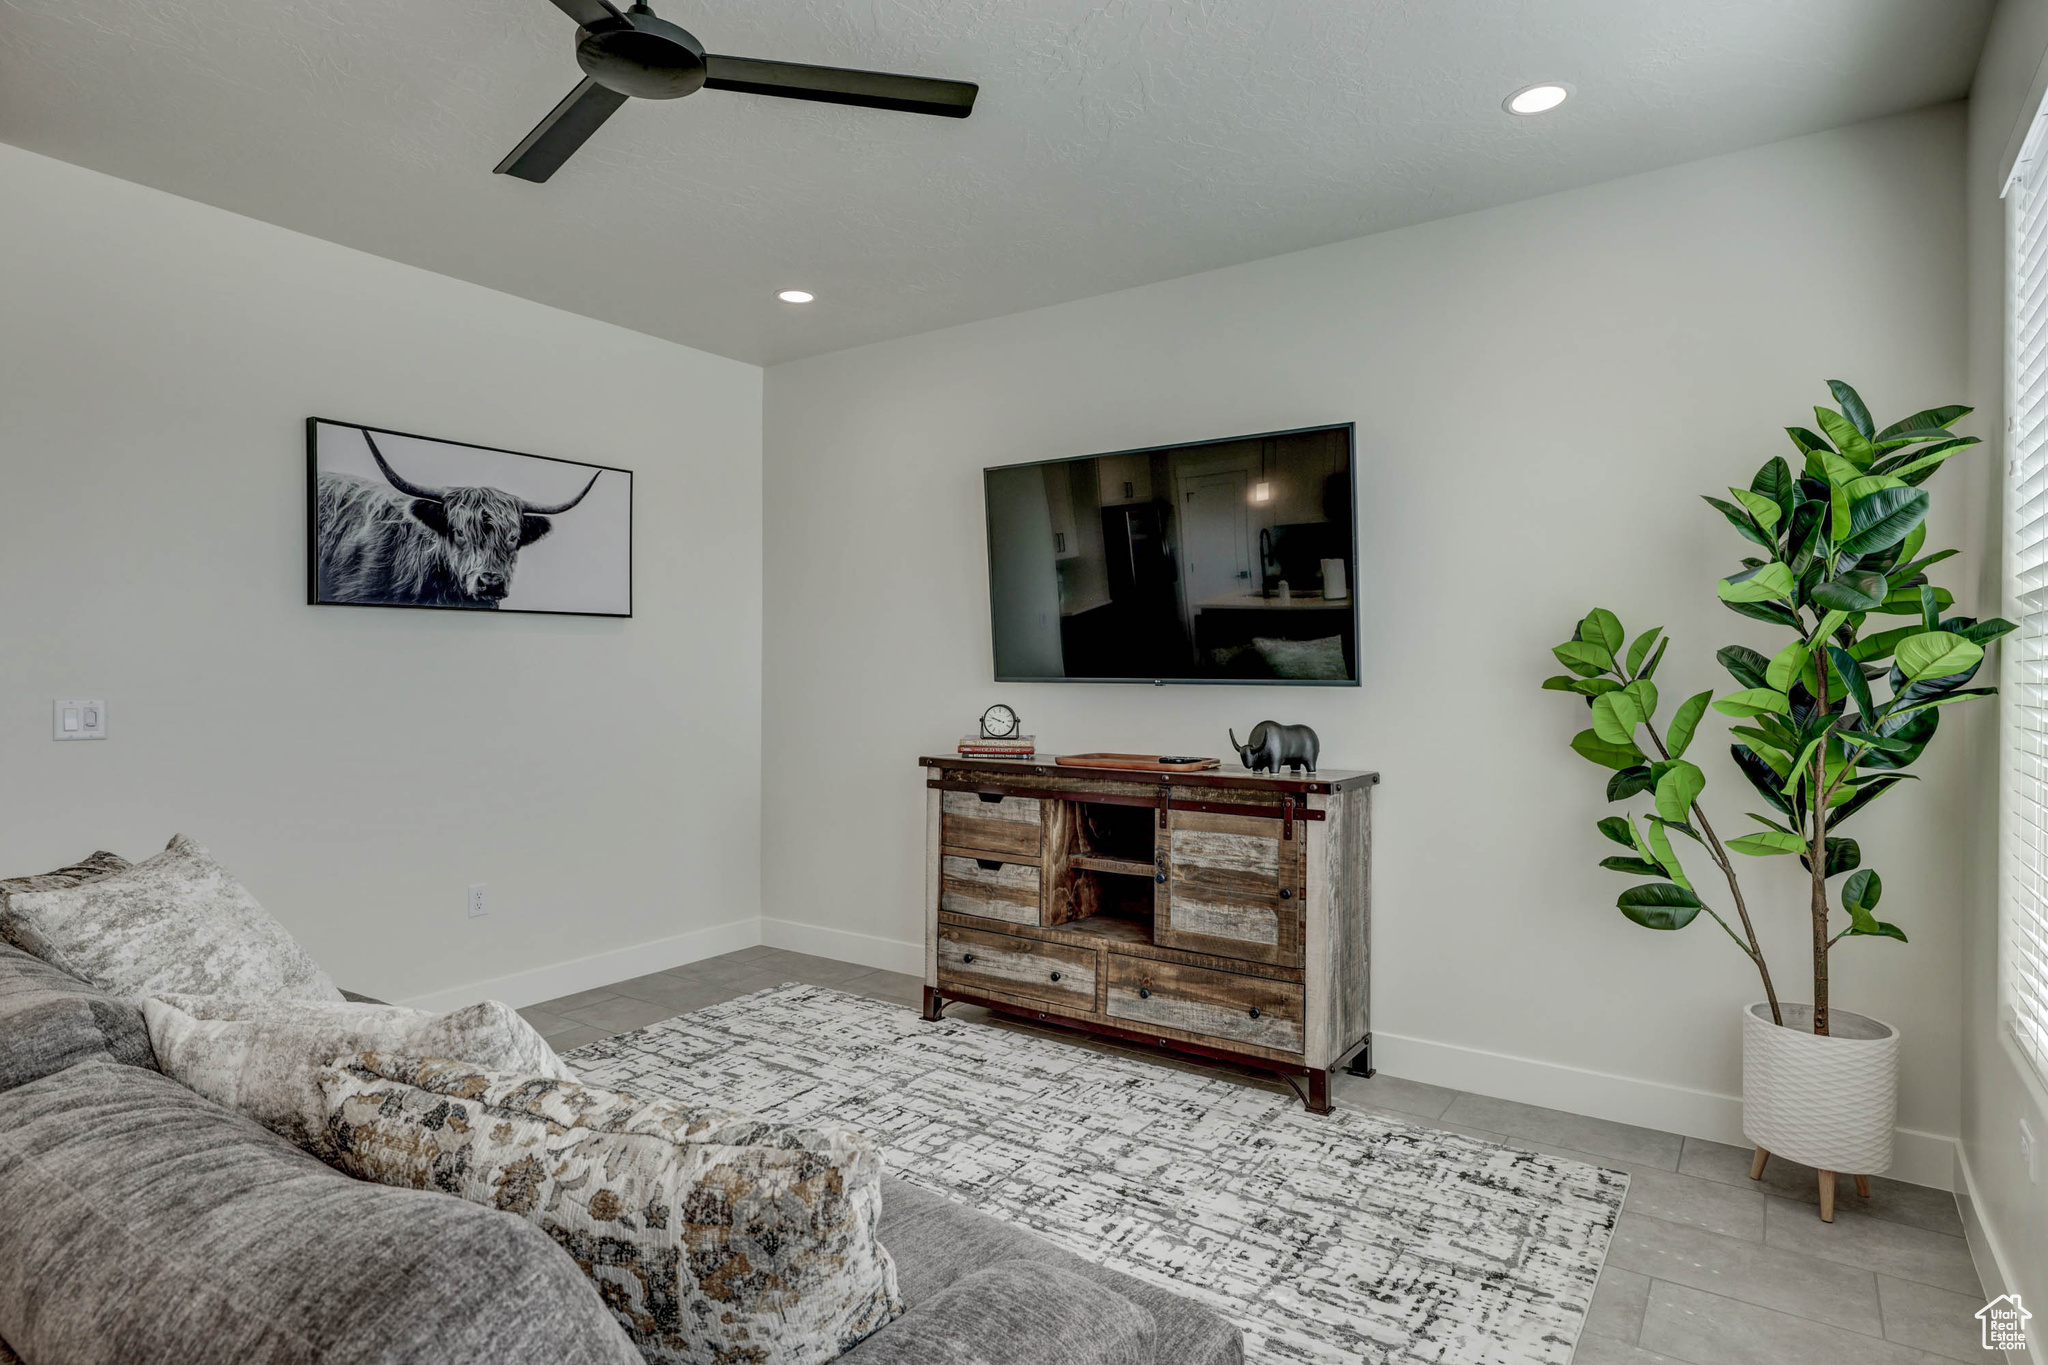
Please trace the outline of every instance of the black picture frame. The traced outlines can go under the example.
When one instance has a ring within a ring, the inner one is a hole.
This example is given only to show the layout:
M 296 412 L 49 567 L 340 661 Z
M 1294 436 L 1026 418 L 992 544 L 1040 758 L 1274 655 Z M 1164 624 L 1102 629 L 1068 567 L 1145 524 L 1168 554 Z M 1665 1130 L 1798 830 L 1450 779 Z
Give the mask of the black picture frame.
M 1163 442 L 1124 449 L 985 467 L 983 473 L 986 553 L 988 559 L 992 678 L 997 683 L 1118 684 L 1150 686 L 1189 685 L 1199 686 L 1361 688 L 1364 668 L 1360 613 L 1358 483 L 1358 455 L 1355 422 L 1339 422 L 1214 438 Z M 1327 432 L 1342 432 L 1349 471 L 1350 521 L 1349 564 L 1351 568 L 1349 627 L 1354 644 L 1350 679 L 1173 676 L 1157 677 L 1005 675 L 999 666 L 1000 650 L 994 638 L 1000 607 L 996 595 L 996 537 L 990 499 L 989 476 L 999 472 L 1123 456 L 1189 450 Z
M 630 620 L 634 614 L 634 534 L 636 518 L 633 471 L 616 466 L 538 454 L 320 416 L 305 418 L 306 464 L 306 589 L 308 606 L 361 607 L 406 610 L 460 611 L 486 614 L 572 616 Z M 624 609 L 506 606 L 501 603 L 347 599 L 323 595 L 321 579 L 321 511 L 320 500 L 321 458 L 320 435 L 322 427 L 366 433 L 366 437 L 384 436 L 449 448 L 591 471 L 593 488 L 605 475 L 621 475 L 625 482 L 623 528 Z

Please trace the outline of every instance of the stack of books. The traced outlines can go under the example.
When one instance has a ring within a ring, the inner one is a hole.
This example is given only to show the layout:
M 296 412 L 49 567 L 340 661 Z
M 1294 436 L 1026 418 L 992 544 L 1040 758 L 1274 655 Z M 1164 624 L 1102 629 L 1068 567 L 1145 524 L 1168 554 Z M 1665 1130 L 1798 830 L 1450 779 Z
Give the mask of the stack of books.
M 1035 738 L 1031 736 L 1018 736 L 1007 738 L 992 738 L 976 735 L 964 737 L 959 741 L 958 752 L 963 756 L 1023 759 L 1035 757 Z

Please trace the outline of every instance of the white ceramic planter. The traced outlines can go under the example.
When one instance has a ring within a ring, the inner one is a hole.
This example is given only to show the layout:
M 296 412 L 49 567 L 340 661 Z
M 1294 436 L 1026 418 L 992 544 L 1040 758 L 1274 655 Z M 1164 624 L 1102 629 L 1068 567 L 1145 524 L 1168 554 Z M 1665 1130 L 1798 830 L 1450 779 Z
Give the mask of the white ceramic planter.
M 1899 1031 L 1886 1023 L 1842 1010 L 1830 1010 L 1830 1035 L 1813 1035 L 1811 1006 L 1781 1004 L 1784 1026 L 1773 1024 L 1767 1002 L 1749 1005 L 1743 1012 L 1744 1134 L 1758 1149 L 1826 1172 L 1861 1175 L 1881 1174 L 1892 1164 L 1898 1093 Z

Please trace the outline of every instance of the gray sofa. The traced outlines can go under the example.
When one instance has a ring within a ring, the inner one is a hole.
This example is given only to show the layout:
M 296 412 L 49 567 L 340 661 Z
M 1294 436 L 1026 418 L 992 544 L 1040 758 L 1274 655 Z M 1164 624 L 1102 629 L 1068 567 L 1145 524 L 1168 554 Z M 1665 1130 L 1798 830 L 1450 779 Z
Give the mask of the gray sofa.
M 367 1184 L 348 1178 L 241 1115 L 193 1094 L 157 1072 L 139 1010 L 0 942 L 0 1247 L 0 1365 L 16 1365 L 8 1341 L 27 1365 L 256 1365 L 260 1362 L 448 1365 L 521 1361 L 587 1365 L 639 1365 L 640 1358 L 576 1263 L 529 1222 L 452 1197 Z M 1092 1264 L 1032 1235 L 899 1180 L 886 1182 L 881 1237 L 894 1256 L 910 1312 L 840 1358 L 851 1365 L 1234 1365 L 1243 1360 L 1239 1329 L 1192 1300 Z

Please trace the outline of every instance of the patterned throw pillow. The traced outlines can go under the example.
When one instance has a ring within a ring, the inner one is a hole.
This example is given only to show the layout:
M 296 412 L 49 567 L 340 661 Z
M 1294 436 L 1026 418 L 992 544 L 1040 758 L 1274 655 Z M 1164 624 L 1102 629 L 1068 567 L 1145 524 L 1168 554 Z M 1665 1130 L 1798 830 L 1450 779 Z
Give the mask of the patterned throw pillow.
M 478 1067 L 573 1081 L 574 1075 L 529 1023 L 508 1005 L 490 1000 L 443 1015 L 395 1006 L 174 995 L 143 1000 L 141 1006 L 159 1069 L 194 1092 L 245 1113 L 294 1143 L 317 1152 L 326 1130 L 326 1111 L 319 1074 L 339 1060 L 370 1049 L 457 1060 Z
M 864 1136 L 829 1126 L 794 1127 L 537 1077 L 482 1071 L 456 1063 L 365 1052 L 322 1075 L 329 1116 L 328 1159 L 359 1179 L 453 1194 L 528 1218 L 554 1237 L 582 1267 L 647 1361 L 663 1365 L 824 1365 L 903 1313 L 893 1262 L 877 1239 L 882 1161 L 876 1146 Z
M 9 933 L 24 949 L 106 991 L 131 998 L 169 993 L 340 1001 L 344 997 L 304 950 L 227 871 L 193 841 L 178 835 L 163 852 L 139 864 L 69 888 L 11 892 L 8 898 Z
M 0 938 L 26 950 L 9 929 L 9 898 L 11 893 L 66 889 L 99 879 L 130 867 L 131 863 L 118 855 L 103 850 L 95 852 L 80 862 L 48 873 L 0 880 Z

